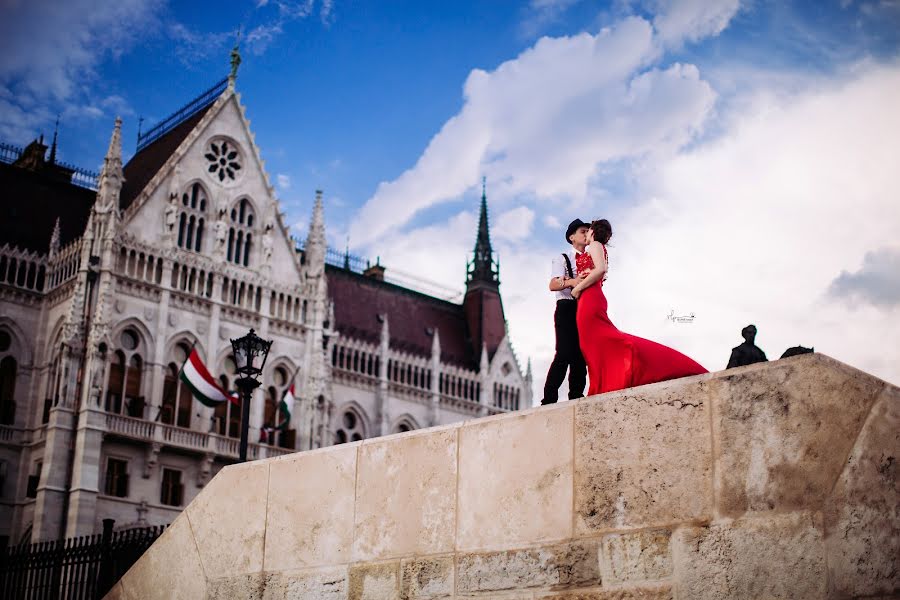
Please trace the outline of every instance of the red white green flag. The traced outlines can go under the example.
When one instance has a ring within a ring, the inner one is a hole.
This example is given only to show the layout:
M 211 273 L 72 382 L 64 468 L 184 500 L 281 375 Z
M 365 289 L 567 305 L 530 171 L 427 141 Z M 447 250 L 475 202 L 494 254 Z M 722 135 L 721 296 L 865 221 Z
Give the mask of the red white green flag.
M 294 405 L 295 396 L 294 395 L 294 385 L 293 382 L 285 393 L 279 405 L 279 411 L 283 420 L 276 428 L 282 431 L 287 430 L 290 422 Z
M 207 407 L 215 407 L 226 400 L 238 405 L 238 396 L 225 391 L 212 376 L 200 358 L 196 349 L 192 349 L 180 372 L 180 378 L 191 390 L 195 398 Z

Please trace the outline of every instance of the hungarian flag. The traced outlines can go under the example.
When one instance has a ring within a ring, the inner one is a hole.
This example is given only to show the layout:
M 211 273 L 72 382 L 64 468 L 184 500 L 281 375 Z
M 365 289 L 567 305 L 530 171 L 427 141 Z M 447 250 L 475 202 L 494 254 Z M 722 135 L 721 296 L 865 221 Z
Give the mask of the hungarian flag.
M 282 431 L 287 430 L 290 422 L 295 399 L 294 392 L 294 385 L 293 382 L 285 393 L 279 405 L 279 411 L 283 420 L 278 426 L 277 429 Z
M 192 349 L 180 372 L 180 378 L 191 390 L 195 398 L 204 405 L 208 407 L 217 407 L 221 402 L 228 401 L 238 405 L 238 396 L 225 391 L 212 376 L 200 358 L 196 349 Z

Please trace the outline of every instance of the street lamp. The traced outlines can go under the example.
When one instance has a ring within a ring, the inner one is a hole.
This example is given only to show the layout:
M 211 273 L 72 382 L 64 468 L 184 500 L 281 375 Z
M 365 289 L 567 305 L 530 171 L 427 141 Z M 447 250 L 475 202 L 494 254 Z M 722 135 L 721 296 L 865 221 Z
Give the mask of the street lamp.
M 239 462 L 246 462 L 247 454 L 249 419 L 249 406 L 252 393 L 261 383 L 257 378 L 262 372 L 272 341 L 264 340 L 256 335 L 252 328 L 249 333 L 243 337 L 231 340 L 238 378 L 235 382 L 241 394 L 241 430 L 239 452 Z

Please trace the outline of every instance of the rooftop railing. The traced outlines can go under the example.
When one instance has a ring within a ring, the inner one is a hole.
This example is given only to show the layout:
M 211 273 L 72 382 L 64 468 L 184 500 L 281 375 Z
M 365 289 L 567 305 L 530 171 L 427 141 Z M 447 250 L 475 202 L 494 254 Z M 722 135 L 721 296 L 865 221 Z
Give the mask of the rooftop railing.
M 209 89 L 182 107 L 147 131 L 138 135 L 137 152 L 167 133 L 192 116 L 215 101 L 227 87 L 228 79 L 227 76 Z

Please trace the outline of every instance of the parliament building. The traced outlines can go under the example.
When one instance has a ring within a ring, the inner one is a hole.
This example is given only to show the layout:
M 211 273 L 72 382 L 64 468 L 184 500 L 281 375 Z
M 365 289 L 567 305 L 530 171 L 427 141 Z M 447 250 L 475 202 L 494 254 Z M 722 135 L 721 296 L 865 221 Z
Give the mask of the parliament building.
M 235 88 L 235 72 L 138 138 L 137 152 L 122 165 L 121 121 L 117 118 L 99 176 L 56 161 L 57 136 L 48 150 L 41 137 L 24 148 L 0 145 L 0 186 L 6 217 L 0 223 L 0 535 L 11 544 L 98 533 L 103 518 L 116 519 L 116 529 L 170 523 L 220 468 L 237 461 L 241 406 L 226 402 L 212 409 L 198 402 L 178 374 L 192 348 L 225 390 L 233 390 L 235 370 L 230 341 L 253 330 L 274 343 L 250 405 L 250 459 L 259 459 L 510 411 L 531 406 L 531 372 L 524 372 L 510 345 L 499 288 L 499 269 L 491 248 L 485 193 L 481 199 L 479 226 L 461 304 L 398 284 L 384 266 L 363 264 L 327 247 L 321 193 L 316 191 L 306 240 L 291 238 Z M 272 434 L 267 431 L 278 420 L 278 404 L 293 383 L 296 397 L 289 426 Z

